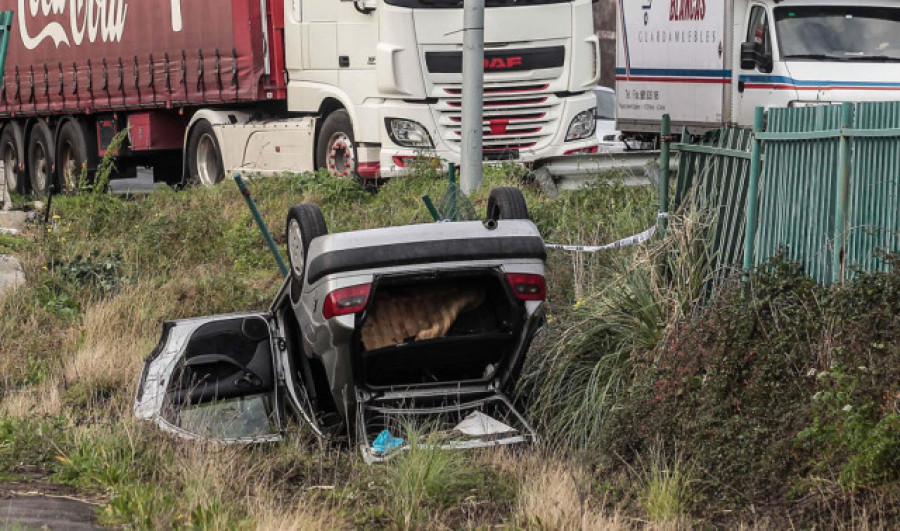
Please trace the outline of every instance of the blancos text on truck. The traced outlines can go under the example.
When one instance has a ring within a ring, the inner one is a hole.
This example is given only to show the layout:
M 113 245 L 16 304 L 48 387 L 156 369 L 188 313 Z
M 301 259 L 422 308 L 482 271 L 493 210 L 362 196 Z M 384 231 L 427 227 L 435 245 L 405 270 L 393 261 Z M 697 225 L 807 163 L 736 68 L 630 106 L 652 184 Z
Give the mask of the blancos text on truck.
M 14 12 L 0 100 L 0 155 L 13 190 L 44 194 L 52 184 L 72 188 L 85 168 L 89 175 L 117 132 L 129 127 L 127 143 L 121 154 L 123 165 L 153 165 L 161 177 L 211 185 L 232 171 L 264 174 L 325 168 L 338 175 L 372 178 L 399 175 L 414 157 L 423 155 L 457 163 L 461 157 L 462 1 L 453 0 L 0 0 L 0 9 Z M 600 75 L 599 52 L 588 0 L 486 1 L 485 58 L 484 150 L 486 159 L 528 161 L 569 153 L 595 150 L 592 88 Z

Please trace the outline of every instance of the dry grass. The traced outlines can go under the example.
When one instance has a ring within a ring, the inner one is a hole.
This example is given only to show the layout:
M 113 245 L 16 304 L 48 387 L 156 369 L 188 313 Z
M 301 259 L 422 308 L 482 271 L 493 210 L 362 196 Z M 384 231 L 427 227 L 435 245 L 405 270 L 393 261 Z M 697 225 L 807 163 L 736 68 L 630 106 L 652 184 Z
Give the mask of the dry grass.
M 604 509 L 599 501 L 591 497 L 591 476 L 588 470 L 577 463 L 563 459 L 557 455 L 539 452 L 518 455 L 500 454 L 495 466 L 506 469 L 516 474 L 519 487 L 513 515 L 516 525 L 529 529 L 566 530 L 617 530 L 630 528 L 633 524 L 623 513 L 617 510 L 611 514 Z
M 151 290 L 145 285 L 126 287 L 117 297 L 105 299 L 87 308 L 81 327 L 81 338 L 80 345 L 71 357 L 65 361 L 64 376 L 67 382 L 79 382 L 92 388 L 119 389 L 132 386 L 140 372 L 143 357 L 152 349 L 153 336 L 158 334 L 159 321 L 154 317 L 172 306 L 165 294 Z
M 18 389 L 12 390 L 0 400 L 0 417 L 6 417 L 21 420 L 59 416 L 63 410 L 63 406 L 60 394 L 60 386 L 56 380 L 50 380 L 40 385 L 24 389 Z
M 316 531 L 326 529 L 351 529 L 355 528 L 346 519 L 318 504 L 312 503 L 307 498 L 299 497 L 289 502 L 278 502 L 279 497 L 276 493 L 264 491 L 250 501 L 248 515 L 249 520 L 253 522 L 256 529 L 263 531 L 286 531 L 290 530 L 305 531 Z

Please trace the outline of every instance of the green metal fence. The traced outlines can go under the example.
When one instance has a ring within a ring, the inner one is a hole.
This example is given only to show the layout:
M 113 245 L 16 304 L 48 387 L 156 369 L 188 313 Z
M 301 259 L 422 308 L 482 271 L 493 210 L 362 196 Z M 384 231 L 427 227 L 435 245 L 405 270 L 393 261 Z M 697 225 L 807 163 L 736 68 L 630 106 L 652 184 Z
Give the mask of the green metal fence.
M 859 267 L 865 270 L 873 270 L 886 266 L 874 259 L 872 251 L 878 249 L 895 251 L 900 249 L 900 101 L 882 104 L 863 103 L 856 106 L 854 118 L 856 130 L 848 131 L 852 147 L 847 224 L 846 260 L 847 266 Z
M 754 255 L 751 265 L 758 265 L 782 250 L 790 259 L 802 263 L 811 277 L 822 280 L 832 280 L 835 216 L 838 205 L 837 196 L 840 173 L 839 165 L 840 137 L 825 133 L 840 130 L 842 107 L 828 105 L 803 108 L 770 109 L 766 131 L 756 135 L 762 142 L 766 156 L 759 179 L 759 210 Z
M 824 283 L 841 282 L 857 268 L 870 271 L 884 266 L 876 258 L 876 250 L 895 251 L 900 249 L 900 101 L 769 109 L 765 128 L 763 109 L 758 109 L 755 131 L 724 129 L 712 140 L 697 145 L 682 143 L 671 146 L 682 152 L 675 196 L 675 206 L 693 205 L 713 212 L 716 223 L 712 244 L 717 253 L 717 270 L 744 264 L 745 273 L 783 251 L 790 259 L 801 262 L 812 277 Z
M 680 152 L 679 167 L 675 189 L 675 205 L 694 208 L 700 212 L 708 213 L 711 219 L 711 248 L 715 255 L 711 257 L 718 277 L 728 275 L 729 269 L 740 265 L 744 238 L 747 188 L 751 157 L 750 147 L 752 135 L 750 130 L 729 128 L 713 132 L 698 143 L 691 143 L 686 131 L 682 133 L 681 141 L 671 147 Z

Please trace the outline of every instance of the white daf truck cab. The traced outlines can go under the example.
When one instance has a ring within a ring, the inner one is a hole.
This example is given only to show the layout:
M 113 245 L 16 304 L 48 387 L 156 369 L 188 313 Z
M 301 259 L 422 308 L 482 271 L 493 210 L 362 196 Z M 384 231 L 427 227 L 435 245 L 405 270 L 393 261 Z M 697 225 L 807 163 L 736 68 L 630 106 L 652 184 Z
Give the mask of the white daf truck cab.
M 755 108 L 820 105 L 852 101 L 900 100 L 900 0 L 837 1 L 833 0 L 619 0 L 617 63 L 617 107 L 618 127 L 631 138 L 658 136 L 662 114 L 670 114 L 673 124 L 697 132 L 729 125 L 752 127 Z
M 404 173 L 417 157 L 426 157 L 444 164 L 461 162 L 461 138 L 463 0 L 285 0 L 283 34 L 287 116 L 218 110 L 196 116 L 212 123 L 221 148 L 222 168 L 219 177 L 230 171 L 263 172 L 300 171 L 323 167 L 338 175 L 358 174 L 362 178 L 389 177 Z M 491 161 L 529 162 L 558 155 L 597 152 L 593 88 L 600 76 L 599 41 L 594 33 L 591 0 L 487 0 L 485 9 L 484 158 Z M 283 148 L 275 154 L 268 148 L 276 143 Z

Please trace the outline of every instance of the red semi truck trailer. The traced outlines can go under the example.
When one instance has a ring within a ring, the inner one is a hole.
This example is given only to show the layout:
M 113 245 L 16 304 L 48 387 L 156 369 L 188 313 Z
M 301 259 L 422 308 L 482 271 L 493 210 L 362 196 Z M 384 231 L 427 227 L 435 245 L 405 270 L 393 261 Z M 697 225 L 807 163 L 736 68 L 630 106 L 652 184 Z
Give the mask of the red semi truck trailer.
M 14 11 L 0 97 L 0 155 L 12 190 L 42 194 L 55 182 L 61 190 L 74 187 L 84 166 L 91 172 L 117 132 L 129 127 L 123 158 L 155 165 L 174 160 L 167 177 L 187 183 L 215 184 L 233 170 L 263 174 L 326 168 L 337 174 L 372 178 L 399 174 L 410 159 L 423 153 L 451 162 L 459 161 L 462 31 L 462 0 L 0 0 L 0 10 Z M 487 158 L 529 161 L 550 156 L 595 150 L 592 88 L 599 75 L 599 48 L 593 32 L 590 0 L 486 0 L 485 151 Z

